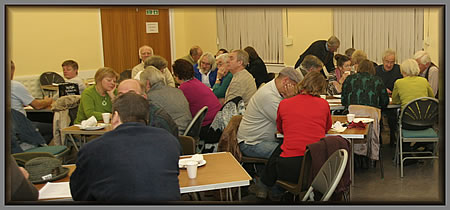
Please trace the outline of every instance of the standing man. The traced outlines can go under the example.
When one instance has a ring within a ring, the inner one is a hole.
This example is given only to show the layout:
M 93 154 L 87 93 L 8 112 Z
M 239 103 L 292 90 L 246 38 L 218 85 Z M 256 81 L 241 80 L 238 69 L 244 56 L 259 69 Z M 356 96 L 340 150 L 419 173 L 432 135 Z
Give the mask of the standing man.
M 431 59 L 428 53 L 424 51 L 419 51 L 415 53 L 414 58 L 417 62 L 419 66 L 420 71 L 419 76 L 421 76 L 427 79 L 430 84 L 430 85 L 433 90 L 435 97 L 438 98 L 439 78 L 439 70 L 437 66 L 433 63 L 432 64 Z
M 291 67 L 286 67 L 281 70 L 277 78 L 272 80 L 258 90 L 251 98 L 243 117 L 238 130 L 237 137 L 240 149 L 245 156 L 269 159 L 269 158 L 279 143 L 275 136 L 277 129 L 276 122 L 278 106 L 282 99 L 291 97 L 297 94 L 296 86 L 302 79 L 301 73 Z
M 196 46 L 192 46 L 189 52 L 189 54 L 181 58 L 187 61 L 193 65 L 195 65 L 198 61 L 200 57 L 203 53 L 202 49 L 199 46 L 195 45 Z
M 72 196 L 75 201 L 135 202 L 147 202 L 180 200 L 180 193 L 178 176 L 179 172 L 178 164 L 180 153 L 180 144 L 175 137 L 163 129 L 147 126 L 149 119 L 149 104 L 145 98 L 133 92 L 128 92 L 117 97 L 113 104 L 111 125 L 113 130 L 104 134 L 98 138 L 85 144 L 79 151 L 75 170 L 70 178 L 70 188 Z
M 297 61 L 294 68 L 296 68 L 301 64 L 303 60 L 306 56 L 311 54 L 314 55 L 320 59 L 324 64 L 328 72 L 333 72 L 335 68 L 333 61 L 334 56 L 334 52 L 338 49 L 340 45 L 340 41 L 337 37 L 333 35 L 327 41 L 325 40 L 319 40 L 312 43 L 309 47 L 304 53 L 300 55 L 300 57 Z
M 148 45 L 144 45 L 140 47 L 138 52 L 139 54 L 139 58 L 141 59 L 141 63 L 140 63 L 134 67 L 133 67 L 132 71 L 132 75 L 131 78 L 134 78 L 138 72 L 142 71 L 145 69 L 145 65 L 144 63 L 146 58 L 150 57 L 154 55 L 153 49 L 149 46 Z
M 233 76 L 225 95 L 225 103 L 228 101 L 233 99 L 238 96 L 242 97 L 246 107 L 249 102 L 251 97 L 253 96 L 257 89 L 254 77 L 244 68 L 247 66 L 249 57 L 247 53 L 243 50 L 233 50 L 229 55 L 229 65 L 230 71 Z
M 74 83 L 78 84 L 79 90 L 80 96 L 86 87 L 86 86 L 82 80 L 82 79 L 78 77 L 78 69 L 79 67 L 77 62 L 73 60 L 67 60 L 62 63 L 63 73 L 64 77 L 66 82 Z
M 387 49 L 384 53 L 382 59 L 383 64 L 376 67 L 376 76 L 379 76 L 382 80 L 384 84 L 389 95 L 391 95 L 393 90 L 395 81 L 399 79 L 404 78 L 403 77 L 400 71 L 400 66 L 394 62 L 396 62 L 396 52 L 391 49 Z M 398 121 L 397 120 L 397 110 L 393 109 L 382 109 L 382 113 L 388 117 L 388 121 L 390 133 L 390 145 L 393 146 L 396 141 L 396 134 Z M 383 127 L 380 125 L 382 129 Z

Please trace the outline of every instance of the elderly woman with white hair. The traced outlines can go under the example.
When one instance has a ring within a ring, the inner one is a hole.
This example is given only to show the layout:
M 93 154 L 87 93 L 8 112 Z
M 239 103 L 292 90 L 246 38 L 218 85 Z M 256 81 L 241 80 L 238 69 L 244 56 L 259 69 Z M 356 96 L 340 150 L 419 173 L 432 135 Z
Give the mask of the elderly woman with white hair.
M 422 77 L 418 76 L 420 71 L 418 63 L 413 59 L 407 59 L 400 65 L 400 69 L 402 74 L 404 78 L 398 80 L 394 83 L 394 87 L 392 97 L 392 104 L 401 104 L 402 108 L 403 109 L 407 103 L 417 98 L 422 97 L 434 97 L 433 91 L 430 85 L 426 79 Z
M 216 59 L 217 69 L 218 67 L 216 81 L 213 87 L 213 92 L 222 104 L 224 104 L 226 91 L 231 81 L 233 76 L 229 70 L 228 59 L 229 61 L 228 53 L 224 53 L 217 56 Z
M 198 63 L 193 66 L 194 68 L 194 77 L 199 80 L 208 87 L 211 88 L 213 87 L 216 81 L 217 74 L 217 70 L 214 56 L 211 52 L 207 52 L 203 54 L 202 54 L 198 61 L 196 62 Z

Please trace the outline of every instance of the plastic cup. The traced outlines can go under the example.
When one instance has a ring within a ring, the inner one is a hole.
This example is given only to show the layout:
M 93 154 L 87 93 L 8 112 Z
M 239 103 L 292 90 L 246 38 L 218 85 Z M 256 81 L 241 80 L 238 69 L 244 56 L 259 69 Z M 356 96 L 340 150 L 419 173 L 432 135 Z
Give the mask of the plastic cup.
M 195 179 L 197 175 L 197 171 L 198 163 L 197 161 L 188 161 L 187 163 L 186 161 L 186 166 L 189 179 Z
M 112 114 L 108 113 L 102 113 L 102 116 L 104 123 L 108 124 L 109 122 L 110 124 L 110 115 Z
M 347 114 L 347 121 L 349 122 L 353 122 L 353 121 L 355 118 L 355 114 Z

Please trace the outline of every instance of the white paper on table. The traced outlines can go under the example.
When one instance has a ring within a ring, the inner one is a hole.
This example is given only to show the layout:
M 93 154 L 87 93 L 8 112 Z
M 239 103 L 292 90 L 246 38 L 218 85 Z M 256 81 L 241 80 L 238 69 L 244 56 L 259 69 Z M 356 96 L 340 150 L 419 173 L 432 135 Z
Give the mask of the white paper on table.
M 332 130 L 340 133 L 346 130 L 347 127 L 343 127 L 341 122 L 340 121 L 336 121 L 332 126 Z
M 69 198 L 73 197 L 71 195 L 69 182 L 58 182 L 54 183 L 48 182 L 39 192 L 39 199 L 43 199 L 60 198 Z
M 328 99 L 326 100 L 330 103 L 341 103 L 341 99 Z

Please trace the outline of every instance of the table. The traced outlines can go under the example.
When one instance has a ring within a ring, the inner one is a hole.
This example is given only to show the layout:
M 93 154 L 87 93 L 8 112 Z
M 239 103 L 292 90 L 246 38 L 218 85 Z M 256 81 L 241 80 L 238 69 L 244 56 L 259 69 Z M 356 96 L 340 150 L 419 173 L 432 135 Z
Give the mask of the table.
M 189 179 L 187 173 L 186 169 L 180 169 L 178 179 L 179 177 L 180 193 L 186 193 L 222 189 L 229 189 L 234 187 L 238 187 L 238 197 L 241 198 L 240 191 L 240 187 L 250 185 L 251 177 L 233 156 L 228 152 L 221 152 L 217 153 L 202 154 L 207 163 L 205 165 L 198 168 L 196 179 Z M 69 168 L 68 176 L 54 182 L 70 182 L 70 176 L 76 168 L 76 164 L 63 165 L 63 166 Z M 46 184 L 35 184 L 36 188 L 39 190 Z M 190 155 L 188 156 L 181 156 L 180 159 L 192 157 Z M 231 190 L 229 190 L 230 194 L 231 196 Z
M 97 130 L 83 130 L 81 129 L 77 126 L 73 125 L 69 127 L 63 128 L 61 131 L 61 135 L 64 142 L 63 143 L 65 146 L 65 136 L 68 135 L 69 137 L 69 139 L 73 144 L 76 150 L 79 151 L 79 150 L 72 135 L 81 135 L 82 137 L 82 142 L 80 145 L 81 148 L 83 142 L 86 143 L 86 141 L 85 136 L 90 135 L 102 135 L 107 132 L 112 130 L 112 128 L 111 124 L 108 124 L 105 128 Z
M 60 89 L 59 88 L 57 85 L 53 85 L 54 84 L 50 85 L 41 85 L 41 89 L 44 91 L 48 91 L 49 92 L 49 96 L 52 97 L 53 97 L 53 93 L 58 93 L 56 92 Z
M 346 107 L 342 105 L 341 102 L 340 98 L 339 98 L 332 96 L 327 96 L 326 99 L 330 106 L 330 110 L 332 111 L 339 110 L 344 110 L 345 108 Z M 401 107 L 401 105 L 399 104 L 392 104 L 392 98 L 390 98 L 390 102 L 387 106 L 388 109 L 396 109 Z

